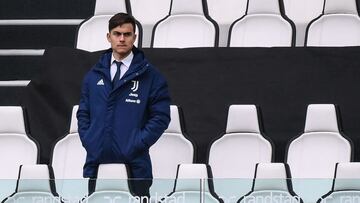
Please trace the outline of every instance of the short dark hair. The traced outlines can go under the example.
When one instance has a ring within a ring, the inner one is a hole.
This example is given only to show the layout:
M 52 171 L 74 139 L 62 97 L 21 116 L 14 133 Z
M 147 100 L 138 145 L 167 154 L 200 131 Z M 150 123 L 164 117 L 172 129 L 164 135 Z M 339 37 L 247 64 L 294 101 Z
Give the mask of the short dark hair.
M 136 22 L 135 18 L 131 15 L 126 13 L 117 13 L 109 20 L 109 24 L 108 26 L 109 32 L 116 27 L 121 26 L 124 24 L 128 23 L 132 23 L 134 34 L 136 30 L 136 25 L 135 27 Z

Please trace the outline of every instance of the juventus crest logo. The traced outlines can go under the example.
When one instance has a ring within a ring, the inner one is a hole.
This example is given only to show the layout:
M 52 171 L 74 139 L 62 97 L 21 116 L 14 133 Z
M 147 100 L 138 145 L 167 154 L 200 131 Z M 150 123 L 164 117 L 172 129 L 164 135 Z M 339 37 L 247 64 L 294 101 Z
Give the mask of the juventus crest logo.
M 132 81 L 133 85 L 131 89 L 134 93 L 135 92 L 138 90 L 139 85 L 139 81 L 133 80 Z

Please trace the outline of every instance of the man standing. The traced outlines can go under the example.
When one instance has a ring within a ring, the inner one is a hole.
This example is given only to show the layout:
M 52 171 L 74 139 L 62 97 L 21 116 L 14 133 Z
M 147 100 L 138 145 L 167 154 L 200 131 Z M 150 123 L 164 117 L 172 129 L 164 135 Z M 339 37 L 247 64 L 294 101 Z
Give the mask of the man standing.
M 109 31 L 107 38 L 112 48 L 106 51 L 99 60 L 85 76 L 82 87 L 79 108 L 77 113 L 79 132 L 82 143 L 87 152 L 86 162 L 83 169 L 83 177 L 96 178 L 98 165 L 104 163 L 124 163 L 128 165 L 130 170 L 130 179 L 140 179 L 144 181 L 132 181 L 132 188 L 134 193 L 139 196 L 149 196 L 149 188 L 152 182 L 152 168 L 149 153 L 149 147 L 156 142 L 167 127 L 170 121 L 170 99 L 167 84 L 163 76 L 148 62 L 143 53 L 132 44 L 136 41 L 135 27 L 135 19 L 130 15 L 123 13 L 118 13 L 109 20 Z

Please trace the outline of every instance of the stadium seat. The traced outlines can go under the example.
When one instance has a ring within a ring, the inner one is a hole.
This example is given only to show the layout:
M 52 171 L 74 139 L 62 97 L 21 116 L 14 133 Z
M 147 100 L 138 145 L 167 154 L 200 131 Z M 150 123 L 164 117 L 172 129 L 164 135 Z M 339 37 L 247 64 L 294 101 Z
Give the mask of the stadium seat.
M 171 0 L 130 0 L 131 4 L 131 10 L 134 17 L 139 21 L 141 25 L 143 30 L 142 47 L 147 48 L 151 46 L 152 31 L 155 24 L 167 16 L 169 13 L 171 2 Z
M 218 47 L 218 27 L 215 21 L 208 16 L 206 1 L 198 0 L 172 0 L 171 9 L 169 15 L 165 18 L 157 23 L 153 29 L 153 33 L 151 47 L 160 48 L 179 48 L 202 47 Z
M 276 202 L 283 203 L 287 202 L 298 203 L 302 203 L 301 198 L 295 194 L 292 190 L 291 176 L 290 171 L 288 165 L 281 163 L 260 163 L 256 164 L 256 168 L 255 172 L 253 185 L 251 191 L 247 194 L 239 199 L 238 203 L 261 202 Z
M 298 179 L 296 183 L 293 182 L 295 192 L 304 198 L 305 202 L 312 198 L 312 201 L 317 200 L 321 195 L 330 190 L 331 187 L 333 174 L 335 170 L 335 166 L 337 162 L 350 162 L 352 158 L 352 143 L 340 133 L 335 105 L 331 104 L 312 104 L 308 106 L 306 116 L 304 133 L 292 140 L 287 148 L 286 161 L 291 169 L 292 177 Z M 316 185 L 311 183 L 310 179 L 322 180 L 320 185 Z M 308 189 L 314 187 L 313 190 Z
M 295 28 L 292 22 L 285 16 L 281 14 L 279 0 L 249 0 L 246 12 L 246 15 L 236 21 L 231 25 L 229 33 L 229 39 L 228 46 L 233 47 L 272 47 L 276 46 L 287 47 L 292 47 L 295 43 Z
M 314 19 L 321 15 L 323 10 L 324 0 L 283 0 L 285 13 L 294 23 L 296 27 L 296 46 L 304 46 L 305 39 L 306 35 L 306 28 L 309 23 Z
M 187 203 L 196 203 L 200 202 L 213 203 L 222 203 L 223 201 L 217 195 L 212 188 L 212 184 L 211 169 L 208 165 L 202 164 L 179 164 L 177 171 L 176 180 L 173 192 L 168 195 L 162 202 L 176 202 L 180 200 Z
M 102 15 L 115 14 L 119 12 L 129 12 L 129 7 L 130 5 L 128 0 L 96 0 L 95 4 L 94 15 Z
M 208 9 L 209 13 L 209 16 L 217 22 L 219 26 L 219 46 L 222 47 L 226 47 L 228 43 L 229 29 L 232 23 L 238 19 L 245 15 L 247 4 L 247 0 L 221 0 L 223 1 L 215 0 L 207 0 Z
M 307 28 L 307 32 L 305 44 L 307 46 L 324 46 L 328 47 L 349 46 L 360 46 L 360 18 L 358 13 L 356 4 L 356 0 L 344 0 L 340 1 L 336 0 L 326 0 L 324 5 L 323 14 L 318 18 L 317 18 L 310 23 Z
M 69 134 L 62 138 L 57 141 L 53 149 L 51 164 L 54 171 L 55 178 L 57 179 L 56 182 L 57 190 L 59 194 L 67 199 L 80 199 L 87 194 L 87 181 L 83 177 L 83 167 L 85 163 L 86 155 L 86 151 L 83 147 L 78 133 L 76 113 L 78 109 L 77 105 L 73 107 L 70 125 Z
M 210 147 L 208 164 L 211 166 L 214 179 L 214 186 L 215 190 L 220 196 L 225 197 L 237 196 L 233 201 L 246 194 L 251 189 L 253 175 L 255 170 L 256 163 L 268 163 L 272 161 L 272 144 L 270 140 L 262 135 L 260 130 L 258 112 L 255 105 L 231 105 L 229 108 L 226 129 L 226 134 L 213 142 Z
M 97 0 L 95 8 L 94 16 L 84 21 L 79 25 L 76 39 L 76 48 L 92 52 L 97 51 L 104 50 L 110 48 L 110 44 L 107 40 L 106 34 L 108 33 L 108 22 L 113 15 L 120 12 L 129 13 L 129 3 L 125 0 L 118 1 L 112 0 Z M 136 26 L 136 31 L 137 37 L 134 46 L 141 47 L 142 30 L 141 26 L 137 21 Z
M 331 191 L 320 198 L 317 202 L 320 203 L 352 202 L 357 202 L 360 198 L 360 170 L 360 163 L 351 162 L 353 163 L 337 163 L 336 166 L 333 184 Z
M 131 194 L 128 182 L 128 175 L 127 168 L 125 164 L 100 164 L 98 169 L 98 173 L 95 187 L 95 191 L 91 193 L 88 197 L 84 198 L 82 202 L 87 203 L 110 202 L 140 202 Z
M 24 113 L 22 107 L 18 106 L 1 106 L 0 109 L 0 161 L 2 164 L 0 168 L 0 180 L 4 180 L 2 183 L 6 184 L 6 187 L 0 187 L 0 199 L 2 199 L 9 195 L 14 191 L 18 174 L 18 170 L 20 165 L 25 164 L 37 164 L 39 156 L 38 146 L 37 142 L 27 135 L 25 124 L 26 120 L 25 121 Z
M 172 191 L 174 183 L 176 176 L 176 172 L 178 164 L 189 163 L 193 163 L 195 157 L 194 154 L 194 147 L 192 143 L 185 135 L 183 124 L 184 126 L 181 108 L 174 105 L 170 105 L 171 115 L 171 121 L 168 127 L 158 141 L 151 147 L 149 151 L 152 162 L 153 171 L 153 175 L 154 179 L 153 184 L 150 190 L 152 196 L 164 196 L 168 194 Z
M 54 185 L 54 179 L 52 169 L 49 165 L 21 165 L 19 171 L 19 175 L 17 184 L 15 192 L 10 196 L 4 199 L 2 203 L 11 203 L 15 202 L 19 203 L 40 202 L 49 202 L 58 203 L 62 202 L 60 198 L 56 192 L 56 189 Z

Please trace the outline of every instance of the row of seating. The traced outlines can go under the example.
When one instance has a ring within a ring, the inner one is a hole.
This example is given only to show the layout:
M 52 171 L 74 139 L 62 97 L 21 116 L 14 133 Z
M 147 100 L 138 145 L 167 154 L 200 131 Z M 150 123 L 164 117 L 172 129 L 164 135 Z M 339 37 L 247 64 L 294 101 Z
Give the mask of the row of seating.
M 335 105 L 329 104 L 313 104 L 308 107 L 306 118 L 304 133 L 290 142 L 287 152 L 286 162 L 290 167 L 294 178 L 331 178 L 337 162 L 343 163 L 352 161 L 352 142 L 345 137 L 341 135 L 338 125 Z M 270 139 L 262 135 L 259 116 L 256 105 L 231 105 L 229 109 L 226 131 L 224 135 L 212 143 L 209 151 L 208 162 L 212 169 L 213 178 L 252 178 L 256 163 L 269 163 L 273 161 L 273 145 Z M 183 134 L 181 112 L 177 106 L 171 106 L 171 121 L 168 128 L 161 137 L 150 149 L 150 153 L 153 164 L 154 179 L 171 179 L 164 182 L 154 182 L 151 191 L 160 194 L 168 194 L 171 190 L 173 184 L 172 180 L 176 175 L 176 168 L 178 164 L 194 162 L 194 144 Z M 21 107 L 0 107 L 0 161 L 6 164 L 0 170 L 0 179 L 15 179 L 17 175 L 17 168 L 22 164 L 36 164 L 39 157 L 35 139 L 31 141 L 31 137 L 26 135 L 25 124 Z M 77 105 L 73 110 L 69 134 L 57 142 L 53 149 L 51 164 L 57 179 L 82 179 L 82 168 L 85 161 L 86 152 L 82 146 L 77 131 L 77 122 L 76 117 Z M 66 197 L 72 190 L 75 184 L 61 183 L 58 187 L 59 194 Z M 216 191 L 222 196 L 228 192 L 228 187 L 219 183 L 214 185 Z M 245 192 L 252 186 L 249 184 L 243 191 Z M 87 191 L 85 186 L 82 191 Z
M 218 195 L 212 186 L 216 180 L 212 178 L 211 167 L 204 164 L 179 164 L 177 168 L 177 172 L 174 185 L 172 192 L 162 197 L 156 197 L 144 198 L 136 196 L 132 193 L 127 170 L 126 165 L 122 164 L 101 164 L 99 167 L 94 191 L 90 191 L 83 199 L 77 202 L 88 202 L 92 203 L 107 202 L 143 202 L 142 199 L 147 199 L 147 202 L 175 202 L 198 203 L 202 202 L 217 203 L 223 203 L 225 198 Z M 303 203 L 302 197 L 294 192 L 290 169 L 287 164 L 279 163 L 256 163 L 255 172 L 250 191 L 231 202 L 244 203 L 255 202 L 259 203 L 266 202 L 274 202 L 283 203 L 287 202 L 298 203 Z M 11 195 L 3 200 L 2 203 L 23 202 L 33 202 L 35 198 L 39 202 L 75 202 L 63 198 L 57 193 L 52 170 L 51 166 L 43 165 L 21 165 L 19 171 L 19 175 L 15 192 Z M 337 163 L 336 166 L 331 189 L 325 194 L 318 198 L 317 203 L 336 202 L 346 202 L 353 203 L 357 202 L 360 197 L 360 185 L 356 179 L 359 179 L 360 163 Z M 233 188 L 233 192 L 237 193 L 237 188 Z
M 132 12 L 139 21 L 137 28 L 139 37 L 136 43 L 140 48 L 144 42 L 144 47 L 148 47 L 151 41 L 150 47 L 163 48 L 216 47 L 220 44 L 224 45 L 225 41 L 228 47 L 266 47 L 281 46 L 288 47 L 295 46 L 296 31 L 294 23 L 281 11 L 282 5 L 281 0 L 248 0 L 244 14 L 227 25 L 222 24 L 221 15 L 215 15 L 220 24 L 220 33 L 218 24 L 211 17 L 211 13 L 208 8 L 208 4 L 216 4 L 213 2 L 209 3 L 205 0 L 172 0 L 170 6 L 170 11 L 167 16 L 165 13 L 168 9 L 161 8 L 161 5 L 168 6 L 169 0 L 160 2 L 152 6 L 159 9 L 158 14 L 150 20 L 143 9 L 139 10 L 140 7 L 149 6 L 147 10 L 155 3 L 148 1 L 145 5 L 140 5 L 140 1 L 135 1 L 131 3 L 135 9 L 130 9 L 130 2 L 125 0 L 116 2 L 106 1 L 97 1 L 94 16 L 82 23 L 79 28 L 76 47 L 80 49 L 91 51 L 96 51 L 108 48 L 109 45 L 104 36 L 107 31 L 107 22 L 114 12 Z M 337 1 L 339 0 L 327 0 L 324 5 L 322 14 L 311 22 L 307 27 L 305 43 L 306 46 L 356 46 L 360 45 L 359 35 L 360 29 L 360 19 L 357 9 L 355 0 Z

